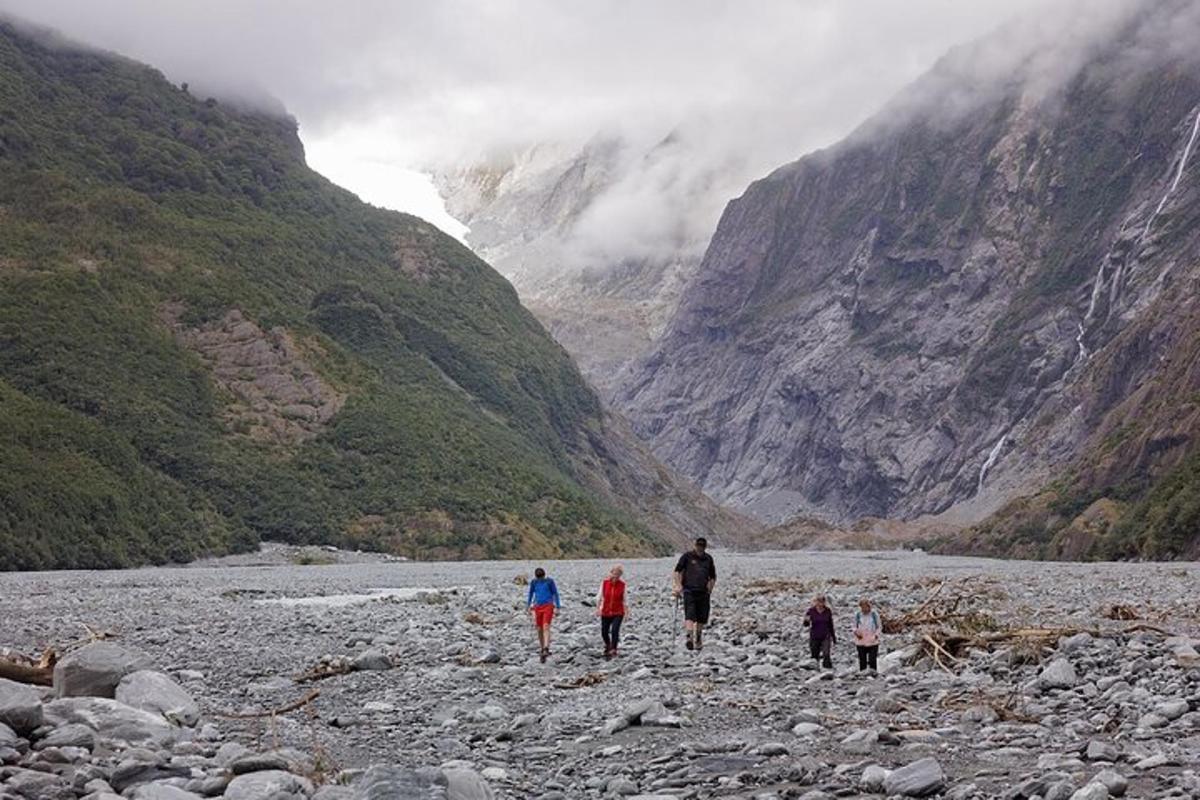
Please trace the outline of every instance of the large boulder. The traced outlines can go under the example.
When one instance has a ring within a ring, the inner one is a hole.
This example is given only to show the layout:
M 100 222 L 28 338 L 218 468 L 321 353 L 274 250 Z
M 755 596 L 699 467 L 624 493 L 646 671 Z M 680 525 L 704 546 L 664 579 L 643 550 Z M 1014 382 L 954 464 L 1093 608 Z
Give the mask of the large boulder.
M 277 796 L 298 795 L 309 796 L 315 791 L 312 783 L 306 779 L 281 770 L 266 770 L 253 772 L 237 776 L 229 784 L 223 796 L 227 800 L 271 800 Z
M 37 691 L 28 686 L 5 679 L 0 679 L 0 722 L 8 726 L 18 733 L 27 734 L 42 724 L 43 714 L 41 700 Z
M 149 670 L 140 670 L 131 673 L 122 678 L 115 691 L 115 699 L 130 706 L 161 715 L 173 723 L 190 727 L 195 726 L 199 720 L 200 714 L 198 705 L 188 692 L 163 673 Z
M 74 723 L 87 726 L 96 731 L 100 738 L 142 745 L 166 746 L 171 744 L 178 738 L 179 730 L 160 716 L 106 698 L 90 697 L 74 697 L 55 700 L 45 705 L 44 710 L 47 721 L 56 726 Z
M 193 793 L 165 783 L 151 783 L 137 786 L 130 795 L 131 800 L 203 800 L 200 795 Z
M 495 795 L 484 779 L 472 769 L 463 767 L 409 769 L 393 766 L 376 766 L 370 768 L 355 785 L 354 800 L 424 800 L 432 796 L 443 796 L 448 800 L 494 800 Z
M 924 758 L 890 772 L 884 780 L 884 790 L 889 795 L 898 795 L 908 797 L 925 797 L 937 793 L 944 787 L 946 780 L 945 775 L 939 763 L 934 758 Z
M 131 673 L 150 668 L 151 664 L 146 656 L 108 642 L 95 642 L 66 655 L 55 666 L 53 677 L 54 688 L 58 697 L 78 697 L 82 696 L 114 698 L 116 689 L 122 678 Z

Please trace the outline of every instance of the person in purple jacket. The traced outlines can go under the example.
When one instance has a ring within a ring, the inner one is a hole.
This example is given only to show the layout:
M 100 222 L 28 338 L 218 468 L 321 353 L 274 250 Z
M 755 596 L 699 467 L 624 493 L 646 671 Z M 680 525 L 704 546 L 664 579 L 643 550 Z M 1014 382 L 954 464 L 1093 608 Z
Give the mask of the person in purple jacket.
M 821 665 L 825 668 L 832 668 L 831 653 L 832 644 L 837 643 L 832 611 L 827 602 L 826 595 L 818 594 L 815 598 L 812 606 L 806 611 L 803 625 L 809 629 L 809 636 L 810 652 L 813 659 L 821 661 Z

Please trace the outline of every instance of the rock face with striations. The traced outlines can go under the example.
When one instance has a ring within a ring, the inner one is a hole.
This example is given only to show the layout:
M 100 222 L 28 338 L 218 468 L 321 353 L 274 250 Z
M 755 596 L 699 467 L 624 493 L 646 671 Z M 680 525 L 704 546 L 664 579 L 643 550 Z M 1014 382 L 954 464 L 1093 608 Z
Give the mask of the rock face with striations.
M 1200 16 L 1189 3 L 1133 4 L 1086 44 L 1009 31 L 953 53 L 844 142 L 775 171 L 730 203 L 666 333 L 617 401 L 658 454 L 717 498 L 774 522 L 802 514 L 840 524 L 866 517 L 918 518 L 930 514 L 952 523 L 977 522 L 1070 469 L 1071 481 L 1022 511 L 1019 525 L 981 528 L 976 547 L 1026 555 L 1084 555 L 1105 542 L 1112 552 L 1131 545 L 1122 531 L 1148 486 L 1186 469 L 1200 423 L 1193 399 L 1200 388 L 1197 286 L 1200 279 L 1200 68 L 1190 50 L 1172 45 L 1200 30 Z M 1132 547 L 1148 554 L 1186 553 L 1166 522 Z

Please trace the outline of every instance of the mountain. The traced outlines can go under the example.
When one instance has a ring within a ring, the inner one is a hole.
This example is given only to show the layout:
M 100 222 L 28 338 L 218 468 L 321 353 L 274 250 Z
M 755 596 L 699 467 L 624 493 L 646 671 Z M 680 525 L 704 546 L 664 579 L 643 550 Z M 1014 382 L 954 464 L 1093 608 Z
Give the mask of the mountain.
M 658 454 L 719 500 L 777 522 L 799 515 L 842 526 L 868 516 L 973 528 L 966 538 L 945 539 L 943 547 L 1010 556 L 1194 556 L 1200 547 L 1200 362 L 1200 328 L 1196 303 L 1200 281 L 1200 69 L 1191 46 L 1200 30 L 1200 11 L 1186 1 L 1122 5 L 1131 12 L 1075 25 L 1063 36 L 1028 24 L 955 51 L 845 141 L 772 172 L 729 204 L 666 332 L 615 401 Z
M 467 165 L 435 170 L 435 181 L 451 214 L 468 226 L 467 244 L 512 282 L 523 302 L 577 361 L 583 373 L 605 400 L 618 394 L 626 367 L 648 353 L 676 308 L 681 289 L 695 272 L 719 211 L 718 199 L 729 196 L 722 188 L 742 183 L 745 167 L 739 159 L 722 158 L 697 169 L 692 165 L 697 145 L 678 130 L 648 145 L 622 137 L 598 135 L 581 144 L 543 143 L 496 152 Z
M 700 530 L 721 538 L 740 525 L 659 464 L 604 409 L 569 357 L 522 306 L 510 284 L 466 248 L 417 218 L 368 206 L 307 168 L 293 119 L 193 96 L 148 67 L 0 20 L 0 531 L 0 568 L 105 567 L 174 560 L 253 547 L 259 539 L 332 543 L 432 558 L 652 554 Z

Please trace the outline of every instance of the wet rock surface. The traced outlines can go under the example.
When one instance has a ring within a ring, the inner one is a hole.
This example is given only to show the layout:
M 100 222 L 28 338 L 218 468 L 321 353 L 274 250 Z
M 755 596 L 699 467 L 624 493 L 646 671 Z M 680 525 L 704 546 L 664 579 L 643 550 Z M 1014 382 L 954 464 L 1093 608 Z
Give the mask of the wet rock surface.
M 192 797 L 346 800 L 394 798 L 798 798 L 865 797 L 1032 798 L 1200 796 L 1200 610 L 1192 593 L 1200 567 L 1194 564 L 1035 564 L 891 553 L 800 553 L 745 556 L 718 553 L 719 581 L 703 651 L 685 651 L 668 582 L 671 560 L 625 562 L 631 605 L 618 658 L 605 660 L 592 598 L 609 562 L 545 563 L 564 595 L 548 663 L 538 663 L 521 580 L 535 565 L 511 562 L 438 564 L 370 562 L 323 566 L 230 567 L 7 575 L 0 592 L 8 617 L 3 645 L 32 654 L 51 644 L 78 654 L 81 630 L 105 634 L 106 663 L 136 665 L 113 683 L 113 697 L 55 697 L 55 689 L 4 686 L 12 711 L 0 729 L 0 797 L 177 800 Z M 869 594 L 887 620 L 931 617 L 934 593 L 955 598 L 955 616 L 885 636 L 878 675 L 859 673 L 849 631 L 853 602 Z M 817 591 L 830 595 L 839 636 L 830 671 L 810 660 L 801 618 Z M 1119 602 L 1135 619 L 1108 619 L 1104 610 Z M 329 677 L 296 682 L 323 664 Z

